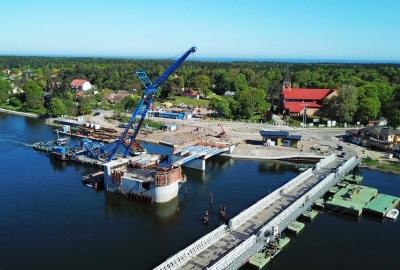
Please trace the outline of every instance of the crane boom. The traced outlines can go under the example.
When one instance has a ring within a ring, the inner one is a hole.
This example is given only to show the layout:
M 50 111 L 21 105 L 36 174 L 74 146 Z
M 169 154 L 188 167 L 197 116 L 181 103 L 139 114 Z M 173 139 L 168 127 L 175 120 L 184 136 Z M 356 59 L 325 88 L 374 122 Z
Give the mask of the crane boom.
M 176 61 L 157 79 L 156 79 L 153 84 L 144 71 L 139 71 L 135 73 L 145 88 L 144 93 L 138 105 L 125 128 L 120 137 L 116 142 L 116 146 L 112 150 L 109 156 L 108 161 L 112 160 L 117 150 L 127 135 L 128 131 L 132 126 L 136 119 L 139 113 L 142 115 L 134 133 L 130 138 L 130 144 L 126 147 L 125 156 L 127 156 L 132 145 L 146 116 L 147 112 L 151 105 L 158 87 L 177 69 L 190 54 L 196 52 L 197 48 L 196 47 L 192 47 L 187 51 Z M 147 103 L 143 111 L 141 111 L 144 103 L 147 98 Z

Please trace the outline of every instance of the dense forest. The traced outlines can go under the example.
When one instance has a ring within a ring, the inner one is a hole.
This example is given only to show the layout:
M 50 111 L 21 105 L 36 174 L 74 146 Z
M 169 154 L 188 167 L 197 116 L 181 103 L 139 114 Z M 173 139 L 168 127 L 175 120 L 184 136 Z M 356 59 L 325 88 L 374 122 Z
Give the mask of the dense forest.
M 390 126 L 400 127 L 400 65 L 396 64 L 290 63 L 268 62 L 204 62 L 188 59 L 178 69 L 158 90 L 156 101 L 171 99 L 182 94 L 182 89 L 198 91 L 202 98 L 210 100 L 210 108 L 227 117 L 244 119 L 265 118 L 277 103 L 286 66 L 290 66 L 293 88 L 320 88 L 339 89 L 339 95 L 326 102 L 321 111 L 321 116 L 335 118 L 341 122 L 354 123 L 359 121 L 363 123 L 381 117 L 387 118 Z M 0 56 L 0 67 L 3 71 L 0 75 L 0 106 L 12 106 L 19 109 L 53 115 L 67 114 L 90 113 L 94 106 L 113 107 L 116 111 L 134 108 L 144 89 L 134 73 L 143 69 L 151 79 L 155 80 L 172 64 L 174 60 L 104 58 L 38 57 Z M 77 97 L 69 85 L 73 79 L 87 79 L 99 93 L 98 95 L 86 95 Z M 126 91 L 133 94 L 124 99 L 120 104 L 109 104 L 106 98 L 111 92 Z M 222 97 L 226 91 L 235 92 L 234 97 Z

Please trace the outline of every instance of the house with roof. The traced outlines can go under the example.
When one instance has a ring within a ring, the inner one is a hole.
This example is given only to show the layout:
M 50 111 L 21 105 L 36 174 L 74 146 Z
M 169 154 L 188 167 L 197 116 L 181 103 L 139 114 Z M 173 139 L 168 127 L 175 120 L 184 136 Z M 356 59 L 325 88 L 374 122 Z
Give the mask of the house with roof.
M 291 76 L 289 66 L 287 66 L 284 78 L 282 85 L 282 90 L 280 96 L 281 111 L 287 115 L 298 116 L 306 114 L 307 115 L 317 115 L 322 107 L 324 100 L 337 96 L 339 91 L 336 89 L 298 88 L 292 88 L 291 83 Z
M 11 74 L 9 77 L 9 79 L 13 81 L 19 78 L 21 74 L 17 73 L 19 74 Z
M 21 89 L 21 88 L 16 85 L 12 84 L 11 89 L 7 92 L 10 94 L 17 94 L 25 92 Z
M 182 96 L 188 97 L 194 99 L 198 100 L 199 98 L 199 93 L 195 91 L 191 90 L 186 90 L 182 91 Z
M 383 150 L 390 150 L 396 147 L 400 147 L 400 130 L 392 129 L 388 127 L 376 126 L 370 126 L 357 130 L 350 130 L 346 131 L 346 135 L 348 135 L 353 142 L 357 142 L 360 144 L 366 145 L 377 148 Z
M 24 71 L 23 70 L 23 74 L 28 75 L 26 76 L 30 76 L 35 73 L 29 69 Z
M 86 91 L 91 89 L 92 87 L 90 82 L 84 79 L 74 79 L 70 84 L 72 89 L 76 91 L 83 90 L 81 91 Z
M 262 137 L 262 139 L 263 145 L 268 146 L 280 146 L 297 148 L 298 144 L 302 137 L 301 135 L 292 135 L 287 131 L 280 131 L 264 130 L 259 131 L 259 132 Z

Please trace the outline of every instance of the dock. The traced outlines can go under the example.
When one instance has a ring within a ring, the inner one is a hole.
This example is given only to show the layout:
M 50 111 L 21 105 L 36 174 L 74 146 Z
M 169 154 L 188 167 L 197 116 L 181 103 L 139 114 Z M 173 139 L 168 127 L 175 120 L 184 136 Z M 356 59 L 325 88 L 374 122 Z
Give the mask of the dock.
M 325 208 L 336 212 L 359 216 L 364 212 L 376 215 L 383 218 L 389 210 L 398 206 L 400 201 L 400 198 L 384 194 L 379 194 L 377 189 L 365 186 L 353 184 L 349 184 L 344 187 L 339 189 L 336 193 L 323 202 Z
M 381 217 L 385 217 L 387 212 L 391 209 L 396 208 L 399 204 L 400 198 L 385 194 L 378 194 L 375 198 L 364 206 L 364 211 Z
M 260 270 L 262 269 L 273 259 L 290 243 L 290 238 L 288 237 L 278 237 L 278 239 L 274 241 L 273 241 L 259 252 L 258 252 L 251 257 L 248 262 L 247 265 L 254 269 Z
M 364 206 L 370 201 L 378 194 L 378 190 L 370 187 L 362 186 L 349 185 L 345 188 L 342 188 L 325 202 L 325 208 L 336 212 L 350 214 L 350 215 L 361 216 Z
M 307 210 L 300 216 L 306 219 L 311 221 L 315 219 L 317 217 L 318 213 L 318 211 L 311 209 L 309 209 Z
M 293 221 L 293 222 L 289 224 L 289 226 L 285 229 L 289 232 L 296 235 L 298 234 L 304 229 L 305 225 L 304 223 L 296 221 Z

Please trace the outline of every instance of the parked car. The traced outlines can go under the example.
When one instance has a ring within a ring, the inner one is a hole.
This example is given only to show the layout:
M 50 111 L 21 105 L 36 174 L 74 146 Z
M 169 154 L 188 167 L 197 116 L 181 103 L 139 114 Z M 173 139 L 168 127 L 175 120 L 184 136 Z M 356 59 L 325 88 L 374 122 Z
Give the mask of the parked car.
M 96 112 L 92 115 L 95 116 L 101 115 L 100 114 L 100 112 Z
M 346 153 L 344 152 L 342 152 L 340 156 L 340 157 L 345 158 L 346 157 Z
M 339 145 L 338 145 L 337 149 L 340 151 L 344 150 L 343 149 L 343 146 Z

